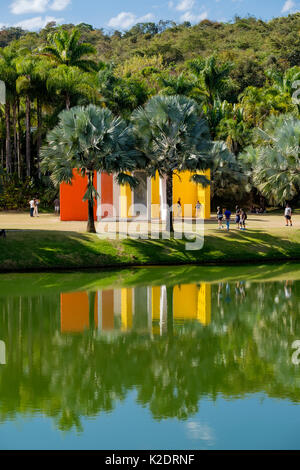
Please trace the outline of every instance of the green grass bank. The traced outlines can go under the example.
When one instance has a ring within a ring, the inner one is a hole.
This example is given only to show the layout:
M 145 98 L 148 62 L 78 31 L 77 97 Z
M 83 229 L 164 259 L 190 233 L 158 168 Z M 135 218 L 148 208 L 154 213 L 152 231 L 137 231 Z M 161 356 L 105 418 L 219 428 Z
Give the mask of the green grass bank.
M 250 229 L 244 232 L 233 230 L 228 233 L 215 230 L 209 230 L 205 237 L 204 247 L 200 250 L 187 252 L 185 240 L 101 240 L 96 235 L 74 232 L 37 230 L 23 231 L 8 231 L 6 239 L 0 239 L 0 272 L 47 271 L 80 269 L 93 268 L 116 268 L 130 266 L 170 265 L 198 264 L 202 265 L 217 264 L 215 265 L 277 262 L 300 261 L 300 229 L 281 227 L 265 231 L 258 229 Z

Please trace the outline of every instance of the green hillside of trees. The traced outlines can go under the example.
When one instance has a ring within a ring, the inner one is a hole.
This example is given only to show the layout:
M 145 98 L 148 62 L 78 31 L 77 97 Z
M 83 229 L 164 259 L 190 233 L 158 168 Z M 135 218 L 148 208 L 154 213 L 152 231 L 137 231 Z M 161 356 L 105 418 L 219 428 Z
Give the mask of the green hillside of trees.
M 299 116 L 299 105 L 293 98 L 296 83 L 300 78 L 300 13 L 265 22 L 253 17 L 242 18 L 237 17 L 231 23 L 222 23 L 205 20 L 193 26 L 189 23 L 177 24 L 170 21 L 137 24 L 127 32 L 113 31 L 109 33 L 84 23 L 77 25 L 67 24 L 59 27 L 54 23 L 50 23 L 38 33 L 25 31 L 20 28 L 5 28 L 0 31 L 0 79 L 6 83 L 6 106 L 0 106 L 0 177 L 1 181 L 0 208 L 9 209 L 22 207 L 30 193 L 36 190 L 49 205 L 57 191 L 40 172 L 40 150 L 48 131 L 57 124 L 59 112 L 73 106 L 91 103 L 107 107 L 116 115 L 120 115 L 128 121 L 133 111 L 147 102 L 150 97 L 159 94 L 171 95 L 178 94 L 187 96 L 197 101 L 208 121 L 212 138 L 216 140 L 224 140 L 236 159 L 236 166 L 219 171 L 216 166 L 213 176 L 213 195 L 216 202 L 221 198 L 231 198 L 238 193 L 241 199 L 250 192 L 253 203 L 263 195 L 269 203 L 281 203 L 298 197 L 298 181 L 293 181 L 289 195 L 281 189 L 281 197 L 265 189 L 266 185 L 255 176 L 255 168 L 259 167 L 256 146 L 267 146 L 269 141 L 257 136 L 256 128 L 265 126 L 268 119 L 274 120 L 267 125 L 274 128 L 291 115 L 297 120 Z

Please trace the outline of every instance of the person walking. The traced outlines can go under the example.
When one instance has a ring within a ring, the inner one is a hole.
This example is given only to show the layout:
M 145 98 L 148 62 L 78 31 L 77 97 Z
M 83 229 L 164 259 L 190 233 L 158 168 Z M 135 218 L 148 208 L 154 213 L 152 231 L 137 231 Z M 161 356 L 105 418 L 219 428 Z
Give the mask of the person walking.
M 39 210 L 39 204 L 40 202 L 38 198 L 35 198 L 34 201 L 34 215 L 35 217 L 39 217 L 39 213 L 38 208 Z
M 225 215 L 226 225 L 227 230 L 228 232 L 230 228 L 231 212 L 229 209 L 225 208 L 224 215 Z
M 195 207 L 196 211 L 196 218 L 200 218 L 201 216 L 201 204 L 198 199 Z
M 219 229 L 223 229 L 223 216 L 224 218 L 222 210 L 220 207 L 217 207 L 217 213 L 218 227 Z
M 57 215 L 59 215 L 60 209 L 60 202 L 58 198 L 56 198 L 54 202 L 54 207 L 56 216 Z
M 290 226 L 294 225 L 292 223 L 292 210 L 289 204 L 287 204 L 285 210 L 285 214 L 286 226 Z
M 247 214 L 245 210 L 243 209 L 241 209 L 240 224 L 240 230 L 246 230 L 246 226 Z
M 35 201 L 36 200 L 32 199 L 29 201 L 30 211 L 30 217 L 34 217 Z
M 182 209 L 181 198 L 179 198 L 177 202 L 177 217 L 181 217 L 182 215 Z
M 241 210 L 237 204 L 236 209 L 236 217 L 235 222 L 237 226 L 238 230 L 240 228 L 241 212 Z

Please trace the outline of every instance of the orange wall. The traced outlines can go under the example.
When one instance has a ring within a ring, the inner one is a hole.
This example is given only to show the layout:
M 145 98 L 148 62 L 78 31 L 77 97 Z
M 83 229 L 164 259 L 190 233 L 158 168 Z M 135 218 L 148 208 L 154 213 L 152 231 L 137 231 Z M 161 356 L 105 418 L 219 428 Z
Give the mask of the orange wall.
M 113 204 L 113 176 L 105 173 L 101 173 L 101 204 Z M 110 211 L 106 209 L 101 213 L 102 218 L 103 217 L 113 217 L 113 210 Z
M 84 195 L 86 191 L 87 181 L 87 177 L 82 177 L 78 171 L 74 170 L 73 172 L 74 176 L 71 184 L 62 183 L 60 187 L 60 217 L 62 221 L 86 221 L 88 218 L 88 201 L 83 202 L 82 200 Z M 97 175 L 95 172 L 94 179 L 94 185 L 97 190 Z M 95 204 L 94 209 L 94 215 L 96 219 L 97 204 Z

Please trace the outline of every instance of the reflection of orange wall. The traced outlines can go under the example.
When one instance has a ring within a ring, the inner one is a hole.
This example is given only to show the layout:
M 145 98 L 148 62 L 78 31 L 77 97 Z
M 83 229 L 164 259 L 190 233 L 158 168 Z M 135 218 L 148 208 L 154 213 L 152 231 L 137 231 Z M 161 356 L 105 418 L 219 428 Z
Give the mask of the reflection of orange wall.
M 66 333 L 67 332 L 79 332 L 83 331 L 89 327 L 89 303 L 88 294 L 85 292 L 77 292 L 73 293 L 65 293 L 61 294 L 61 331 Z M 95 326 L 97 326 L 98 318 L 96 307 L 97 307 L 97 294 L 96 296 L 94 310 Z
M 60 213 L 61 220 L 66 221 L 86 221 L 88 218 L 88 201 L 83 202 L 82 200 L 86 191 L 87 181 L 87 177 L 83 177 L 75 170 L 73 171 L 74 176 L 71 185 L 65 183 L 61 184 L 60 189 Z M 94 179 L 94 185 L 97 190 L 97 175 L 95 172 Z M 97 204 L 95 204 L 94 209 L 94 213 L 96 218 Z
M 108 290 L 106 291 L 102 291 L 102 329 L 105 330 L 113 330 L 114 328 L 114 291 L 112 290 Z

